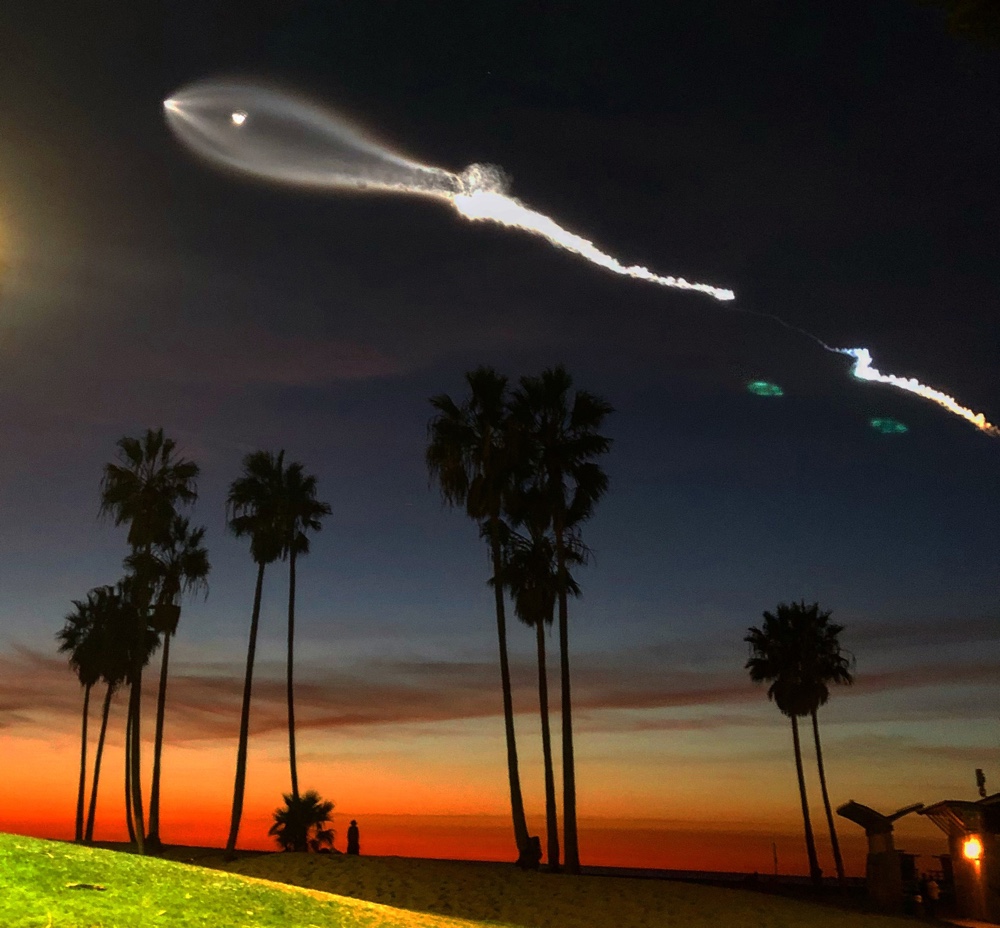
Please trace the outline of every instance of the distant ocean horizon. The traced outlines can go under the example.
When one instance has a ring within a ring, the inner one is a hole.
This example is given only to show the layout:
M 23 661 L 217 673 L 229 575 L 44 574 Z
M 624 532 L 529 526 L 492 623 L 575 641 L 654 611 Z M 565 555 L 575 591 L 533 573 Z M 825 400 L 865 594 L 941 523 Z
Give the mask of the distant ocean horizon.
M 775 856 L 777 852 L 777 878 L 783 882 L 807 882 L 808 872 L 803 834 L 790 829 L 765 833 L 759 825 L 742 827 L 725 823 L 706 824 L 665 820 L 581 817 L 579 823 L 581 862 L 586 872 L 608 875 L 737 882 L 757 874 L 761 880 L 775 878 Z M 513 862 L 515 855 L 510 817 L 498 815 L 464 815 L 391 814 L 352 811 L 334 813 L 335 849 L 344 851 L 347 822 L 356 817 L 361 828 L 361 854 L 478 862 Z M 215 848 L 224 846 L 228 822 L 227 813 L 213 814 L 210 821 L 182 822 L 165 817 L 160 830 L 168 845 Z M 864 877 L 866 841 L 860 829 L 846 821 L 837 823 L 847 876 L 859 879 Z M 242 822 L 239 851 L 275 851 L 277 846 L 266 834 L 271 818 L 249 809 Z M 927 834 L 907 834 L 899 830 L 896 847 L 924 858 L 917 864 L 922 870 L 937 867 L 932 855 L 947 853 L 946 841 Z M 0 820 L 0 831 L 60 840 L 72 840 L 72 823 Z M 826 878 L 836 877 L 827 833 L 814 823 L 820 863 Z M 97 842 L 126 842 L 128 837 L 123 823 L 97 829 Z M 529 815 L 529 830 L 540 837 L 545 848 L 544 820 Z

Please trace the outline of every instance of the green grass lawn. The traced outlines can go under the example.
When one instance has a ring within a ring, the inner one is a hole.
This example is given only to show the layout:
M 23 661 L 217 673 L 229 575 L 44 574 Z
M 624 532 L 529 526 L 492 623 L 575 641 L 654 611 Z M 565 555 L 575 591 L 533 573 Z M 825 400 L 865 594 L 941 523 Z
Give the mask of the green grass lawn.
M 339 928 L 440 928 L 459 924 L 455 920 L 389 908 L 358 900 L 325 899 L 302 889 L 285 888 L 218 871 L 163 860 L 0 833 L 0 926 L 7 928 L 149 928 L 156 926 L 191 926 L 197 928 Z

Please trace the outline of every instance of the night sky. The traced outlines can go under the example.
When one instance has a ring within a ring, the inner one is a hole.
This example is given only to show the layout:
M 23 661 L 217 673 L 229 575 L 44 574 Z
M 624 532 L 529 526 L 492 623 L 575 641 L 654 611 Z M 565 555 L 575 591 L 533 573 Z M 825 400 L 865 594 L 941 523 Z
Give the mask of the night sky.
M 841 641 L 857 657 L 857 684 L 821 710 L 831 794 L 889 811 L 911 802 L 975 797 L 975 767 L 1000 785 L 999 443 L 925 400 L 850 378 L 850 361 L 760 314 L 773 314 L 837 347 L 869 347 L 880 370 L 917 378 L 1000 420 L 1000 57 L 948 35 L 941 13 L 912 1 L 682 4 L 475 2 L 344 4 L 320 0 L 82 4 L 48 2 L 0 7 L 0 830 L 71 836 L 82 692 L 52 640 L 73 600 L 120 577 L 125 532 L 97 519 L 100 474 L 119 437 L 161 426 L 202 469 L 193 521 L 206 525 L 212 570 L 209 599 L 186 604 L 172 654 L 164 774 L 164 840 L 217 843 L 225 839 L 254 572 L 246 544 L 225 534 L 224 497 L 247 451 L 281 449 L 315 473 L 333 512 L 298 571 L 300 779 L 336 802 L 337 843 L 355 815 L 372 852 L 511 858 L 495 624 L 486 551 L 469 519 L 443 507 L 423 464 L 431 394 L 463 395 L 463 372 L 485 362 L 515 378 L 564 362 L 577 383 L 611 401 L 610 491 L 584 533 L 595 554 L 570 613 L 583 862 L 770 870 L 773 840 L 788 872 L 806 870 L 788 724 L 744 673 L 746 629 L 780 601 L 819 601 L 846 628 Z M 161 100 L 193 79 L 238 75 L 280 81 L 348 116 L 397 152 L 454 171 L 478 160 L 503 166 L 516 196 L 630 264 L 735 289 L 734 304 L 617 277 L 527 235 L 466 221 L 432 200 L 282 189 L 220 173 L 182 150 L 164 124 Z M 287 782 L 282 656 L 287 569 L 279 564 L 266 577 L 243 844 L 268 847 L 265 828 Z M 522 774 L 533 833 L 544 833 L 533 634 L 511 625 Z M 113 720 L 97 833 L 121 835 L 121 700 Z M 945 840 L 927 821 L 906 819 L 910 847 L 941 854 Z M 814 768 L 810 792 L 824 870 L 832 871 Z M 843 821 L 852 869 L 864 868 L 860 828 Z M 871 418 L 903 421 L 906 433 L 880 434 Z M 780 398 L 746 390 L 756 379 L 781 385 Z M 25 801 L 47 789 L 43 810 Z

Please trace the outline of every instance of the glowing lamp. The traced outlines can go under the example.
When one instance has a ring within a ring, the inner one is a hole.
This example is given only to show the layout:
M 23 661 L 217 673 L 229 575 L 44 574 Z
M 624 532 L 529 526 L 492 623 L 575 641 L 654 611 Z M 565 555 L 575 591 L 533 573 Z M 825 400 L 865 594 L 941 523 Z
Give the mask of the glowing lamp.
M 983 848 L 981 840 L 975 836 L 969 836 L 963 843 L 963 856 L 970 861 L 979 861 L 982 856 Z

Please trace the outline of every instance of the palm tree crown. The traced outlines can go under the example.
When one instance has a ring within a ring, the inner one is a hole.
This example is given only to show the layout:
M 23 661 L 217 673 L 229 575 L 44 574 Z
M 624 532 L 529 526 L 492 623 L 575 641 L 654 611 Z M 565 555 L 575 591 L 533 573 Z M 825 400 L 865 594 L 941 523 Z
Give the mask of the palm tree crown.
M 273 815 L 274 821 L 268 833 L 276 838 L 277 843 L 285 851 L 305 852 L 309 850 L 318 851 L 322 847 L 332 847 L 334 836 L 333 830 L 325 827 L 334 808 L 333 802 L 323 800 L 315 790 L 310 790 L 297 797 L 290 794 L 283 794 L 285 806 L 276 810 Z
M 282 501 L 283 495 L 283 450 L 276 455 L 270 452 L 258 451 L 244 457 L 242 476 L 232 482 L 227 499 L 228 528 L 235 537 L 250 537 L 251 556 L 258 565 L 271 563 L 283 555 L 286 540 L 283 525 Z
M 283 554 L 287 556 L 309 554 L 309 539 L 307 533 L 319 531 L 322 527 L 321 518 L 331 514 L 331 507 L 327 503 L 317 500 L 317 477 L 304 473 L 304 465 L 294 461 L 284 469 L 282 480 L 281 526 L 283 535 Z
M 544 371 L 540 377 L 521 377 L 519 389 L 513 394 L 512 411 L 518 434 L 530 444 L 521 458 L 528 463 L 528 469 L 521 478 L 543 498 L 551 514 L 556 531 L 576 525 L 590 517 L 596 504 L 608 489 L 608 477 L 595 459 L 610 451 L 612 441 L 598 432 L 613 407 L 603 399 L 587 391 L 577 389 L 571 398 L 572 378 L 563 366 Z
M 91 686 L 100 681 L 107 639 L 101 604 L 105 588 L 97 588 L 88 592 L 85 600 L 73 600 L 74 610 L 65 616 L 63 628 L 55 635 L 60 644 L 58 652 L 69 654 L 69 664 L 83 686 Z
M 808 607 L 803 603 L 780 604 L 774 613 L 764 612 L 763 628 L 750 627 L 744 640 L 749 644 L 751 653 L 746 665 L 753 682 L 770 682 L 767 694 L 785 716 L 806 716 L 829 699 L 829 683 L 848 684 L 853 682 L 850 659 L 841 649 L 838 638 L 844 627 L 829 621 L 831 613 L 819 611 L 818 603 Z
M 430 476 L 437 479 L 443 499 L 450 505 L 464 506 L 469 517 L 479 522 L 499 518 L 505 493 L 510 485 L 511 467 L 515 458 L 507 402 L 507 378 L 489 367 L 482 366 L 466 374 L 466 380 L 471 390 L 469 399 L 460 405 L 444 394 L 431 397 L 430 402 L 437 413 L 428 426 L 429 441 L 426 453 L 426 462 Z
M 192 504 L 197 498 L 195 482 L 199 473 L 199 466 L 191 461 L 175 457 L 176 442 L 165 437 L 162 428 L 148 431 L 142 438 L 123 437 L 118 443 L 118 462 L 105 465 L 102 487 L 100 515 L 112 517 L 115 525 L 129 524 L 127 543 L 135 549 L 146 548 L 154 544 L 168 532 L 178 504 Z

